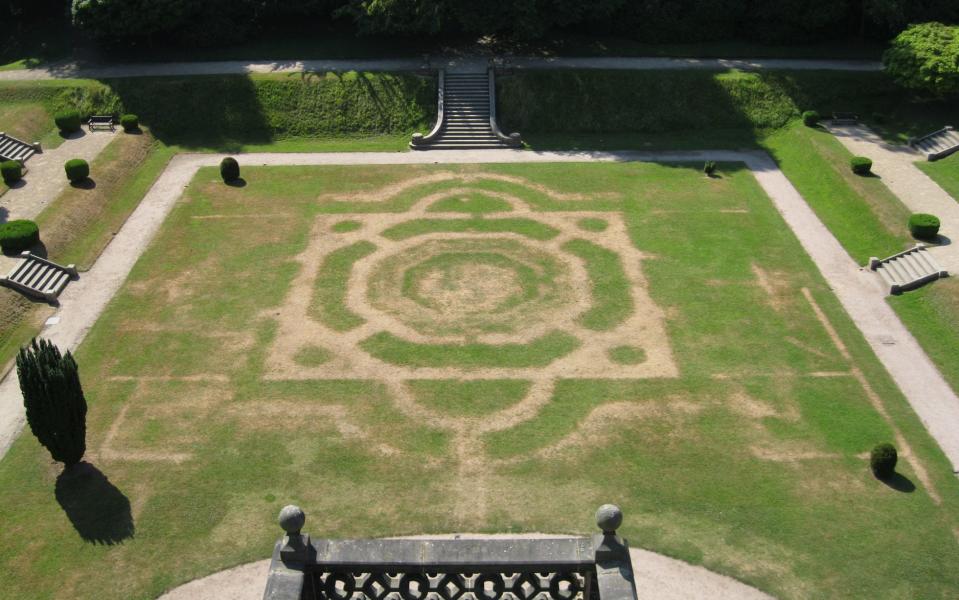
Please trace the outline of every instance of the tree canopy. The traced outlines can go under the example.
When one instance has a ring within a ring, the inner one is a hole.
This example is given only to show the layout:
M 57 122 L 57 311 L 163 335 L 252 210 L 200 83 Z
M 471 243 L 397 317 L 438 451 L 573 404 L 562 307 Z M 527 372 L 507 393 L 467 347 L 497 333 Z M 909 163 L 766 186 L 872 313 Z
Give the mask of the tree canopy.
M 937 96 L 944 96 L 959 93 L 959 26 L 950 26 L 937 22 L 912 25 L 894 39 L 890 48 L 884 53 L 884 61 L 887 70 L 898 83 L 908 88 L 930 93 Z
M 651 43 L 682 43 L 736 39 L 788 44 L 864 36 L 883 39 L 900 31 L 908 23 L 936 20 L 946 22 L 959 21 L 959 3 L 954 0 L 807 0 L 601 0 L 484 0 L 237 0 L 72 0 L 74 23 L 99 38 L 133 42 L 145 38 L 155 41 L 158 36 L 193 45 L 211 45 L 238 40 L 267 23 L 322 21 L 337 18 L 352 21 L 360 33 L 409 35 L 462 34 L 531 40 L 555 30 L 573 30 L 587 34 L 614 35 Z

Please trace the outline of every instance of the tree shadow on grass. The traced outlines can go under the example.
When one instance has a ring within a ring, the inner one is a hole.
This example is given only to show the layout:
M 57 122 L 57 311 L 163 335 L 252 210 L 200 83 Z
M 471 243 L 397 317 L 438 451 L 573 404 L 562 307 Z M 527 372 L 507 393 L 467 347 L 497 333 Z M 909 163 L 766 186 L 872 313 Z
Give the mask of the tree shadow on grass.
M 112 545 L 120 543 L 134 536 L 135 530 L 129 499 L 98 469 L 88 462 L 82 462 L 65 471 L 56 480 L 55 497 L 78 533 L 83 540 L 97 544 Z
M 891 476 L 879 480 L 883 483 L 894 490 L 905 493 L 911 493 L 915 491 L 916 487 L 912 481 L 903 475 L 895 471 Z
M 236 179 L 225 182 L 228 186 L 232 187 L 241 188 L 246 186 L 247 184 L 246 180 L 241 177 Z

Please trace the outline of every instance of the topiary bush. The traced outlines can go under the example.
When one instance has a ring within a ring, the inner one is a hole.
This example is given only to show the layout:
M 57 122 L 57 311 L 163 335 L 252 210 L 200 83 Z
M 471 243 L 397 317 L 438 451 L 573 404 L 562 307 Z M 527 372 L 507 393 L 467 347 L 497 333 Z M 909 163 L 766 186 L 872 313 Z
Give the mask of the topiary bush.
M 35 222 L 27 220 L 14 220 L 0 225 L 0 249 L 7 254 L 17 254 L 33 247 L 40 242 L 39 228 Z
M 818 125 L 821 119 L 820 114 L 816 111 L 810 110 L 802 113 L 802 120 L 804 124 L 808 127 L 814 127 Z
M 855 174 L 863 176 L 870 174 L 873 163 L 871 159 L 865 157 L 855 156 L 850 159 L 850 167 Z
M 139 130 L 139 120 L 137 115 L 131 114 L 125 114 L 120 117 L 119 122 L 124 131 L 129 133 L 131 132 L 135 132 Z
M 65 164 L 65 171 L 67 177 L 71 183 L 77 183 L 83 181 L 89 177 L 90 171 L 89 164 L 84 159 L 70 159 Z
M 873 474 L 880 479 L 886 479 L 890 477 L 894 474 L 898 458 L 897 452 L 894 446 L 888 443 L 880 443 L 873 448 L 870 455 L 870 464 Z
M 703 172 L 708 176 L 712 176 L 715 172 L 717 167 L 715 161 L 707 161 L 704 163 Z
M 240 168 L 238 163 L 234 157 L 225 157 L 220 164 L 220 173 L 223 181 L 229 183 L 237 180 L 240 176 Z
M 10 185 L 22 179 L 23 166 L 18 161 L 10 160 L 0 163 L 0 174 L 2 174 L 3 181 L 8 185 Z
M 917 213 L 910 216 L 908 223 L 909 230 L 916 239 L 933 240 L 937 238 L 941 223 L 939 218 L 933 215 L 924 213 Z
M 66 110 L 55 115 L 55 122 L 60 131 L 67 134 L 76 132 L 81 129 L 81 118 L 79 112 L 75 110 Z

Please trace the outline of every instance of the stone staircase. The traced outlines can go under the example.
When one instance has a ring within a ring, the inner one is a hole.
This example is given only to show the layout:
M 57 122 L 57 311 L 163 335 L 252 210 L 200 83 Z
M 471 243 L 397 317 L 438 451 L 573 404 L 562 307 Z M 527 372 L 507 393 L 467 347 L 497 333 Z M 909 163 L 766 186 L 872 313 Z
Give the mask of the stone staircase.
M 935 259 L 925 248 L 924 244 L 918 244 L 913 248 L 885 259 L 870 258 L 869 268 L 877 273 L 889 287 L 889 294 L 897 294 L 903 291 L 918 287 L 930 281 L 948 276 L 947 271 L 942 268 Z
M 23 163 L 32 156 L 39 150 L 39 143 L 29 144 L 11 136 L 3 132 L 0 132 L 0 160 L 6 161 L 9 160 L 15 160 Z
M 0 285 L 16 290 L 28 296 L 54 303 L 69 281 L 78 277 L 77 271 L 74 265 L 61 266 L 26 251 L 21 254 L 21 258 L 5 278 L 0 278 Z
M 507 136 L 501 132 L 496 122 L 495 109 L 495 83 L 493 71 L 489 68 L 486 72 L 452 73 L 439 72 L 439 89 L 437 122 L 432 132 L 426 135 L 414 134 L 410 146 L 414 149 L 484 149 L 520 147 L 522 143 L 518 133 Z
M 909 143 L 911 147 L 924 154 L 927 159 L 931 161 L 943 158 L 959 150 L 959 135 L 952 126 L 947 126 L 942 129 L 919 138 L 911 139 Z

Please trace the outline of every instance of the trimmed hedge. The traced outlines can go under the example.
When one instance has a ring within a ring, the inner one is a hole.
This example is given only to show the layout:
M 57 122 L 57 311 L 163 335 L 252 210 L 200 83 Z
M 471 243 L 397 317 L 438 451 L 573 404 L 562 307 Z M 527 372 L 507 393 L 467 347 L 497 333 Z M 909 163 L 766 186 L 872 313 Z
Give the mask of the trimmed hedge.
M 40 242 L 39 228 L 35 222 L 28 220 L 14 220 L 0 225 L 0 248 L 4 253 L 11 254 L 15 254 L 31 248 Z
M 880 479 L 887 479 L 894 474 L 898 458 L 897 452 L 894 446 L 888 443 L 882 443 L 875 446 L 871 452 L 870 457 L 870 464 L 873 474 Z
M 911 233 L 916 239 L 931 240 L 936 239 L 941 225 L 939 218 L 933 215 L 924 213 L 917 213 L 910 216 L 908 222 L 908 226 Z
M 8 185 L 21 181 L 23 168 L 21 164 L 18 161 L 10 160 L 0 163 L 0 174 L 2 174 L 3 181 Z
M 88 179 L 90 172 L 89 164 L 84 159 L 71 159 L 66 162 L 64 167 L 67 178 L 71 183 L 75 183 Z
M 819 112 L 812 110 L 808 110 L 802 113 L 802 120 L 804 124 L 808 127 L 814 127 L 818 125 L 821 118 Z
M 228 183 L 236 180 L 240 178 L 240 168 L 236 159 L 232 157 L 225 157 L 220 164 L 220 173 L 224 182 Z
M 125 132 L 134 132 L 139 130 L 139 119 L 137 115 L 131 114 L 125 114 L 121 116 L 119 121 L 121 126 Z
M 67 110 L 56 114 L 55 118 L 55 122 L 60 131 L 64 133 L 73 133 L 79 131 L 81 128 L 81 120 L 80 113 L 76 110 Z
M 865 157 L 855 156 L 850 159 L 850 167 L 855 174 L 863 176 L 870 174 L 873 163 L 871 159 Z

